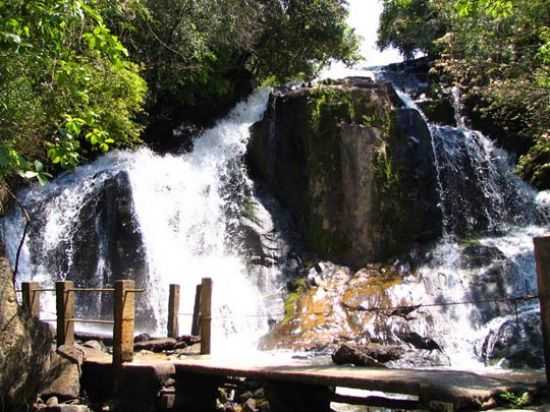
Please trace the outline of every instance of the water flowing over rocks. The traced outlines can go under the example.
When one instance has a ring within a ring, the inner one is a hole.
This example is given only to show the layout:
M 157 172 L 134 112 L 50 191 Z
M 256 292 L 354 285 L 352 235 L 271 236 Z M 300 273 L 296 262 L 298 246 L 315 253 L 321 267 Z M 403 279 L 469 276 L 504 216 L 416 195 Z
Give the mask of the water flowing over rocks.
M 261 119 L 268 99 L 268 90 L 258 90 L 240 104 L 226 117 L 194 139 L 192 153 L 160 156 L 144 148 L 131 152 L 113 152 L 94 162 L 58 177 L 44 187 L 33 186 L 18 193 L 18 199 L 31 215 L 30 229 L 21 250 L 17 282 L 35 280 L 46 286 L 58 280 L 73 280 L 77 287 L 110 287 L 116 279 L 131 278 L 146 292 L 137 296 L 137 331 L 160 335 L 166 330 L 168 283 L 182 284 L 181 328 L 189 334 L 196 285 L 205 277 L 212 277 L 219 292 L 214 291 L 214 344 L 222 351 L 229 350 L 225 340 L 233 338 L 235 347 L 246 345 L 253 348 L 257 339 L 281 313 L 284 279 L 301 269 L 301 261 L 289 231 L 287 236 L 284 214 L 270 196 L 261 192 L 249 178 L 243 161 L 252 124 Z M 109 294 L 77 294 L 77 318 L 109 320 L 112 316 L 112 303 Z M 2 220 L 2 230 L 11 264 L 15 264 L 19 243 L 23 233 L 24 220 L 19 209 L 15 208 Z M 41 298 L 42 317 L 55 318 L 54 295 L 44 294 Z M 77 325 L 78 330 L 99 333 L 101 328 Z
M 400 81 L 399 74 L 377 74 L 371 78 L 355 78 L 268 92 L 258 90 L 215 127 L 194 138 L 192 152 L 161 157 L 145 149 L 110 154 L 89 165 L 57 178 L 45 188 L 29 188 L 18 195 L 33 217 L 21 255 L 19 281 L 33 279 L 49 284 L 58 279 L 74 279 L 78 286 L 98 287 L 111 285 L 114 280 L 129 277 L 147 290 L 138 303 L 138 331 L 158 335 L 165 329 L 167 284 L 183 284 L 183 313 L 191 313 L 195 288 L 202 276 L 214 277 L 214 350 L 252 353 L 261 334 L 261 349 L 288 349 L 334 355 L 336 362 L 390 367 L 473 367 L 495 365 L 510 367 L 540 367 L 542 353 L 533 350 L 541 341 L 537 302 L 528 299 L 506 300 L 536 291 L 531 238 L 545 232 L 541 224 L 549 217 L 547 197 L 534 192 L 513 175 L 507 155 L 481 134 L 461 127 L 433 125 L 421 108 L 422 92 L 415 92 L 415 77 Z M 146 403 L 174 401 L 173 371 L 148 370 L 141 364 L 126 377 L 132 382 L 140 372 L 149 376 L 142 385 L 156 389 Z M 143 336 L 136 340 L 135 350 L 173 352 L 170 356 L 185 356 L 192 342 Z M 1 223 L 12 265 L 23 229 L 20 212 L 16 208 Z M 84 318 L 110 317 L 110 298 L 85 297 L 76 304 Z M 124 388 L 123 402 L 131 409 L 142 386 Z M 242 402 L 250 410 L 260 409 L 253 396 Z M 102 378 L 91 373 L 90 387 L 101 384 Z M 44 298 L 43 310 L 52 312 L 52 299 Z M 88 350 L 104 351 L 103 346 L 90 343 Z M 59 391 L 49 391 L 61 400 L 68 397 Z M 183 315 L 179 322 L 187 328 L 190 319 Z M 189 389 L 200 391 L 200 381 Z M 11 313 L 15 304 L 0 313 Z
M 541 336 L 537 300 L 514 298 L 536 294 L 532 237 L 541 235 L 547 221 L 544 198 L 514 175 L 508 155 L 480 133 L 460 127 L 434 125 L 421 109 L 429 83 L 429 77 L 418 79 L 419 70 L 414 67 L 404 73 L 392 67 L 372 74 L 379 82 L 352 79 L 275 92 L 262 123 L 257 124 L 249 149 L 249 163 L 255 175 L 264 182 L 289 209 L 304 235 L 306 246 L 321 256 L 349 267 L 313 261 L 303 273 L 303 278 L 292 283 L 285 305 L 285 318 L 261 341 L 264 348 L 286 348 L 334 351 L 343 343 L 400 345 L 409 349 L 396 365 L 450 365 L 469 368 L 489 363 L 516 367 L 541 365 L 541 352 L 536 350 L 524 357 L 526 348 L 539 346 Z M 367 121 L 356 115 L 374 99 L 392 121 L 386 122 Z M 392 247 L 394 238 L 398 238 L 403 249 Z M 377 180 L 377 171 L 381 167 L 385 179 Z M 323 113 L 330 113 L 330 120 L 322 124 Z M 511 336 L 517 336 L 521 342 L 510 344 Z M 518 329 L 518 320 L 525 320 L 525 325 Z M 383 253 L 378 253 L 375 247 L 383 245 Z M 455 117 L 460 115 L 459 107 L 455 107 Z M 385 263 L 364 265 L 368 261 Z

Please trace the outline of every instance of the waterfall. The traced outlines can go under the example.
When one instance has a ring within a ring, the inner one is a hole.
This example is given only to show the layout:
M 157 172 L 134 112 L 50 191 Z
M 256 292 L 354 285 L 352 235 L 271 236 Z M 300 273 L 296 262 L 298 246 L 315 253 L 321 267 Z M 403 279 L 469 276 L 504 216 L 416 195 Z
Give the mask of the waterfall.
M 466 120 L 461 115 L 460 95 L 458 89 L 452 91 L 458 127 L 445 126 L 431 123 L 421 109 L 414 96 L 422 96 L 427 86 L 409 74 L 390 70 L 375 72 L 377 79 L 391 82 L 405 107 L 417 110 L 427 123 L 431 134 L 442 216 L 443 237 L 428 253 L 420 257 L 417 270 L 388 292 L 395 306 L 407 301 L 413 304 L 444 304 L 439 306 L 421 308 L 407 325 L 420 336 L 428 336 L 436 341 L 449 358 L 452 366 L 460 368 L 476 368 L 500 362 L 505 366 L 541 366 L 540 340 L 539 309 L 537 299 L 514 302 L 490 302 L 503 297 L 517 297 L 536 292 L 536 278 L 532 238 L 544 234 L 549 220 L 549 197 L 547 192 L 538 193 L 514 174 L 512 162 L 508 154 L 480 132 L 466 128 Z M 455 302 L 473 302 L 459 305 L 444 305 Z
M 161 335 L 165 333 L 169 283 L 176 283 L 182 286 L 181 333 L 189 333 L 195 289 L 202 277 L 211 277 L 213 281 L 213 352 L 220 352 L 253 347 L 258 337 L 267 331 L 269 314 L 262 296 L 274 295 L 281 287 L 280 272 L 275 264 L 268 270 L 254 271 L 245 254 L 242 211 L 249 204 L 256 204 L 256 212 L 265 201 L 257 198 L 253 185 L 247 175 L 243 159 L 250 134 L 249 127 L 262 117 L 267 104 L 269 91 L 259 90 L 237 105 L 231 113 L 211 129 L 194 139 L 194 150 L 188 154 L 160 156 L 143 147 L 135 152 L 125 151 L 111 153 L 90 164 L 58 177 L 44 187 L 34 186 L 19 193 L 18 198 L 29 212 L 32 219 L 19 262 L 18 282 L 31 279 L 47 284 L 63 279 L 74 280 L 77 286 L 103 287 L 122 277 L 135 279 L 138 286 L 146 289 L 146 293 L 138 298 L 137 317 L 139 329 Z M 20 211 L 15 207 L 9 216 L 2 220 L 2 233 L 10 260 L 14 263 L 24 224 Z M 109 317 L 112 303 L 109 296 L 78 296 L 77 305 L 79 315 L 86 318 Z M 42 311 L 44 318 L 53 318 L 55 307 L 53 297 L 43 294 Z M 255 225 L 273 225 L 269 212 L 254 215 Z M 274 307 L 271 299 L 269 312 L 281 311 Z

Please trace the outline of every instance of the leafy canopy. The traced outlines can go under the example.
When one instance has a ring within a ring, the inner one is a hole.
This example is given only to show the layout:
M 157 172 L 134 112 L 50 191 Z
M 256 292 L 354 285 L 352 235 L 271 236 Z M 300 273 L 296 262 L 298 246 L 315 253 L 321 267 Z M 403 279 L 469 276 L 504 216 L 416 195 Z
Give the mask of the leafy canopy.
M 0 2 L 0 91 L 0 175 L 5 176 L 15 171 L 25 177 L 36 177 L 42 180 L 45 176 L 43 160 L 57 167 L 70 168 L 95 153 L 103 153 L 114 147 L 131 145 L 139 141 L 140 125 L 133 120 L 141 108 L 147 88 L 139 73 L 139 67 L 129 60 L 127 50 L 107 26 L 103 16 L 107 8 L 97 1 L 72 0 L 9 0 Z M 32 162 L 25 159 L 38 159 Z
M 243 73 L 249 73 L 259 82 L 269 79 L 280 81 L 298 77 L 309 78 L 332 59 L 341 59 L 349 62 L 357 60 L 358 41 L 346 23 L 347 9 L 345 0 L 79 0 L 0 0 L 0 179 L 14 174 L 43 181 L 51 174 L 73 167 L 115 147 L 130 147 L 139 143 L 146 120 L 142 113 L 144 107 L 159 113 L 162 120 L 166 95 L 190 108 L 202 101 L 235 100 L 237 85 Z
M 550 188 L 550 0 L 385 0 L 379 37 L 380 47 L 395 46 L 409 57 L 414 51 L 421 51 L 438 56 L 438 66 L 444 79 L 451 83 L 460 85 L 467 98 L 478 102 L 477 110 L 497 124 L 504 133 L 511 133 L 518 142 L 518 146 L 528 146 L 528 151 L 521 151 L 518 170 L 522 176 L 540 188 Z

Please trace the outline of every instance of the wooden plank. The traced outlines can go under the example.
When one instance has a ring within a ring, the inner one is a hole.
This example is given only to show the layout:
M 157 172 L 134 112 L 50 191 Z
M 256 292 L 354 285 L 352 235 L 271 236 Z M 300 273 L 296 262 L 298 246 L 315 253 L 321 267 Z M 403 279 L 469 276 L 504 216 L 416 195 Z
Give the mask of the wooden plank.
M 115 282 L 114 317 L 113 344 L 113 367 L 120 368 L 124 362 L 132 362 L 134 351 L 134 337 L 135 315 L 135 293 L 129 290 L 135 289 L 135 282 L 132 280 L 121 280 Z
M 180 286 L 172 283 L 169 287 L 169 304 L 168 309 L 167 336 L 173 338 L 177 338 L 179 335 L 179 319 L 180 297 Z
M 301 384 L 331 387 L 338 386 L 390 393 L 414 395 L 427 405 L 433 401 L 451 403 L 457 409 L 481 409 L 493 403 L 498 397 L 498 393 L 508 391 L 535 391 L 545 380 L 545 374 L 536 372 L 522 373 L 507 372 L 493 375 L 459 371 L 444 370 L 385 369 L 313 364 L 308 361 L 294 361 L 270 359 L 261 361 L 242 357 L 238 360 L 216 359 L 209 356 L 196 356 L 175 361 L 169 360 L 162 361 L 157 358 L 148 358 L 145 354 L 136 356 L 138 364 L 160 367 L 164 364 L 173 365 L 177 376 L 207 375 L 213 378 L 237 377 L 250 378 L 262 382 L 295 384 L 296 389 Z M 85 363 L 100 367 L 110 368 L 110 357 L 103 353 L 85 354 Z M 129 364 L 124 367 L 129 367 L 134 364 Z
M 201 288 L 201 284 L 198 284 L 196 287 L 195 299 L 194 304 L 193 315 L 192 322 L 191 335 L 195 336 L 199 336 L 200 332 L 200 306 Z
M 446 396 L 458 396 L 462 393 L 472 394 L 480 399 L 491 395 L 500 390 L 510 390 L 518 386 L 536 386 L 540 381 L 543 375 L 538 373 L 526 374 L 519 374 L 508 373 L 495 376 L 485 376 L 470 372 L 463 371 L 374 368 L 365 368 L 329 365 L 313 365 L 307 362 L 290 365 L 276 362 L 264 364 L 257 362 L 217 360 L 210 357 L 201 356 L 183 360 L 174 361 L 175 366 L 191 373 L 236 376 L 262 380 L 303 383 L 315 385 L 338 386 L 419 396 L 422 391 L 421 385 L 430 384 L 436 386 L 434 393 L 430 394 L 431 399 L 444 400 Z
M 61 281 L 56 283 L 56 306 L 57 328 L 56 332 L 57 340 L 57 346 L 66 345 L 73 345 L 75 341 L 74 336 L 74 323 L 71 319 L 75 318 L 75 297 L 74 292 L 70 290 L 74 288 L 74 283 L 71 281 Z
M 212 293 L 212 279 L 203 277 L 201 287 L 201 305 L 200 326 L 201 348 L 201 354 L 203 355 L 211 353 L 211 322 L 212 318 L 211 315 Z
M 40 287 L 38 282 L 22 282 L 22 297 L 23 307 L 25 311 L 30 318 L 34 318 L 38 319 L 40 314 L 40 293 L 38 290 Z
M 333 402 L 351 405 L 358 405 L 385 408 L 395 410 L 395 409 L 412 410 L 420 410 L 420 404 L 418 400 L 394 399 L 385 397 L 373 396 L 363 397 L 335 394 L 331 397 Z
M 534 239 L 535 255 L 537 276 L 539 300 L 540 300 L 540 311 L 543 336 L 543 340 L 545 363 L 547 382 L 550 382 L 550 236 L 538 237 Z

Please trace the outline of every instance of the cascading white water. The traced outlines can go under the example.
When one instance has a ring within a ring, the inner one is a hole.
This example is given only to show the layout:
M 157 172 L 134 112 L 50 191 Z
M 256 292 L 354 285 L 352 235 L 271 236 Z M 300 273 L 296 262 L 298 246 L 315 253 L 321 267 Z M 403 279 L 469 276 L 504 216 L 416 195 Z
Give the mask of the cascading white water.
M 161 326 L 165 324 L 166 289 L 156 287 L 173 283 L 183 283 L 183 312 L 190 314 L 192 310 L 194 287 L 205 276 L 212 277 L 214 285 L 213 343 L 227 348 L 232 344 L 241 349 L 245 346 L 253 346 L 260 333 L 267 331 L 267 318 L 262 317 L 265 311 L 254 279 L 248 278 L 246 262 L 239 254 L 238 246 L 231 237 L 228 227 L 238 225 L 238 211 L 228 209 L 241 207 L 231 199 L 237 193 L 226 183 L 236 175 L 248 183 L 242 160 L 246 150 L 250 126 L 261 118 L 267 103 L 268 91 L 254 93 L 247 103 L 240 103 L 228 117 L 196 140 L 193 152 L 188 155 L 159 157 L 148 151 L 139 151 L 130 169 L 130 178 L 136 214 L 143 236 L 149 272 L 148 278 L 151 300 L 160 304 L 155 308 Z M 184 328 L 190 329 L 190 317 L 182 318 Z M 228 342 L 227 337 L 233 337 L 232 342 Z
M 411 78 L 400 79 L 398 73 L 386 73 L 378 71 L 377 78 L 391 81 L 405 106 L 418 111 L 427 123 L 431 134 L 442 216 L 443 237 L 425 258 L 426 262 L 400 284 L 387 291 L 395 306 L 407 302 L 426 305 L 452 303 L 448 305 L 420 308 L 408 325 L 421 336 L 428 336 L 438 343 L 454 367 L 473 369 L 495 362 L 494 350 L 503 327 L 513 322 L 517 339 L 528 339 L 521 332 L 520 324 L 527 318 L 538 327 L 538 318 L 531 315 L 539 310 L 537 300 L 510 302 L 487 302 L 496 299 L 536 294 L 535 268 L 532 239 L 545 233 L 548 222 L 548 197 L 545 191 L 538 194 L 514 174 L 508 154 L 479 132 L 467 129 L 460 111 L 461 107 L 458 101 L 454 102 L 459 127 L 443 126 L 430 123 L 411 95 L 399 87 L 404 83 L 410 86 Z M 454 91 L 453 96 L 459 100 L 458 92 Z
M 194 140 L 194 150 L 189 154 L 160 156 L 144 148 L 134 152 L 115 152 L 59 178 L 43 187 L 33 187 L 19 194 L 20 201 L 30 212 L 32 220 L 19 260 L 18 282 L 32 278 L 46 284 L 62 279 L 73 279 L 78 286 L 104 286 L 116 279 L 132 277 L 148 291 L 138 302 L 138 317 L 142 311 L 142 327 L 149 332 L 165 333 L 168 285 L 172 283 L 182 284 L 181 332 L 189 334 L 195 289 L 202 277 L 211 277 L 213 281 L 213 351 L 219 353 L 254 348 L 256 340 L 268 330 L 268 319 L 262 296 L 274 294 L 280 287 L 279 272 L 276 267 L 260 273 L 271 279 L 258 279 L 251 275 L 238 234 L 243 201 L 256 201 L 245 168 L 243 159 L 250 134 L 249 127 L 263 117 L 269 94 L 269 90 L 259 90 L 237 106 L 226 118 Z M 10 259 L 14 264 L 24 224 L 21 212 L 16 208 L 2 222 L 2 231 Z M 84 318 L 108 314 L 110 305 L 102 305 L 103 299 L 97 297 L 76 302 Z M 53 298 L 42 299 L 43 317 L 51 318 L 55 308 Z

